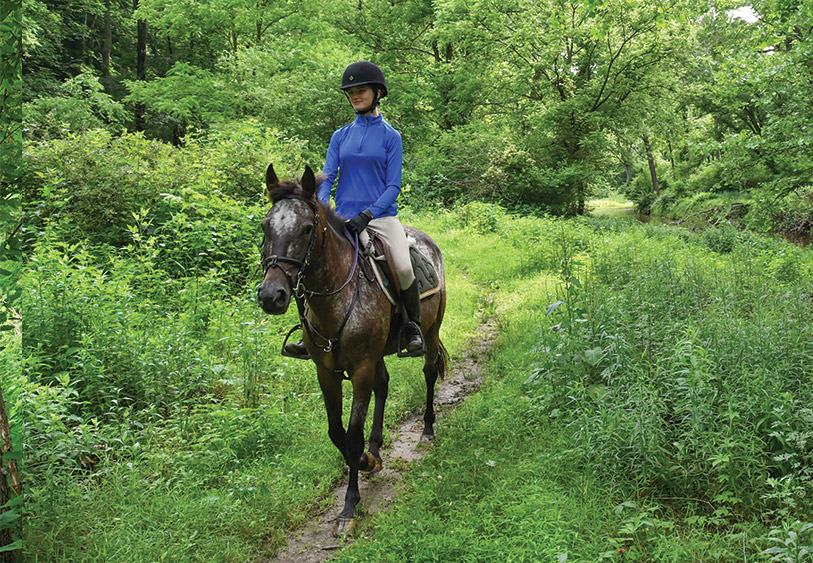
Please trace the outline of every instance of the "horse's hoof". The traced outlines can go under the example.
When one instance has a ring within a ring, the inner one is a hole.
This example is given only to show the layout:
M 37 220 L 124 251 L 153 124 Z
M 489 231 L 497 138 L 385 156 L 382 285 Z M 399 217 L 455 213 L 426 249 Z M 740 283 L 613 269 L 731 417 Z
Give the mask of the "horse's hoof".
M 356 518 L 349 518 L 338 516 L 333 528 L 332 535 L 337 538 L 348 536 L 352 535 L 356 524 Z
M 419 439 L 418 444 L 420 446 L 429 445 L 434 439 L 434 435 L 432 434 L 422 434 Z
M 382 459 L 373 455 L 373 454 L 369 452 L 365 452 L 362 457 L 366 459 L 365 467 L 366 468 L 360 471 L 366 476 L 374 475 L 380 471 L 382 467 L 383 463 Z

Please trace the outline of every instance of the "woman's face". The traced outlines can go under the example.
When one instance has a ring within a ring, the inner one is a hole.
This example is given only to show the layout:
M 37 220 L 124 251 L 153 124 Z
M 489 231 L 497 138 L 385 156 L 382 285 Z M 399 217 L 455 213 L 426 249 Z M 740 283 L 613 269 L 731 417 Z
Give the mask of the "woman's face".
M 364 110 L 372 105 L 375 94 L 375 92 L 371 86 L 367 85 L 360 86 L 355 86 L 347 89 L 346 91 L 351 104 L 356 111 Z

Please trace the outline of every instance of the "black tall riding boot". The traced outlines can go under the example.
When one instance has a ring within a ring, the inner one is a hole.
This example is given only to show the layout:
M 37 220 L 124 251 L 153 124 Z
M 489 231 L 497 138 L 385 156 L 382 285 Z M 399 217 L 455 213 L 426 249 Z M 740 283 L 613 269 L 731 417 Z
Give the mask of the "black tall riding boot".
M 283 347 L 283 351 L 282 355 L 293 358 L 306 360 L 310 359 L 310 357 L 306 347 L 305 346 L 303 340 L 298 341 L 300 342 L 295 343 L 287 342 Z
M 410 287 L 401 292 L 403 315 L 403 319 L 404 323 L 401 329 L 399 337 L 399 349 L 398 355 L 402 357 L 411 357 L 425 355 L 425 346 L 423 336 L 421 332 L 421 312 L 419 291 L 417 281 L 414 281 Z M 402 342 L 404 343 L 402 350 L 400 347 Z

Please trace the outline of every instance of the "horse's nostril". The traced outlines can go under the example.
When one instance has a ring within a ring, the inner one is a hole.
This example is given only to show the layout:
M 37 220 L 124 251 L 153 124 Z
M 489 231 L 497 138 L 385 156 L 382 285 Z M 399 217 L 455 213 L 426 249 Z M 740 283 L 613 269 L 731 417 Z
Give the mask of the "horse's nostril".
M 287 303 L 288 297 L 286 292 L 282 290 L 277 290 L 274 298 L 274 302 L 278 307 L 282 307 Z

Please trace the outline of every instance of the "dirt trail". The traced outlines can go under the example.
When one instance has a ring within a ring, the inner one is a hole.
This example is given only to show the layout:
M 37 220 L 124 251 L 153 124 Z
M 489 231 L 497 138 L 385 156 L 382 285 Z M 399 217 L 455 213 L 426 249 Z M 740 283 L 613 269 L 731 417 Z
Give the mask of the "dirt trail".
M 362 499 L 356 529 L 363 530 L 373 516 L 389 507 L 395 498 L 397 485 L 409 468 L 409 464 L 425 455 L 427 448 L 417 446 L 423 427 L 423 412 L 412 416 L 390 432 L 391 440 L 382 447 L 384 466 L 378 474 L 371 478 L 360 478 L 359 486 Z M 492 322 L 480 326 L 462 358 L 455 361 L 443 381 L 439 381 L 436 388 L 435 407 L 438 422 L 442 428 L 442 418 L 476 390 L 482 383 L 482 368 L 496 335 L 496 328 Z M 320 563 L 334 556 L 342 547 L 342 543 L 331 535 L 333 523 L 343 507 L 346 481 L 334 488 L 332 505 L 326 512 L 312 519 L 288 537 L 288 546 L 271 559 L 263 559 L 261 563 Z

